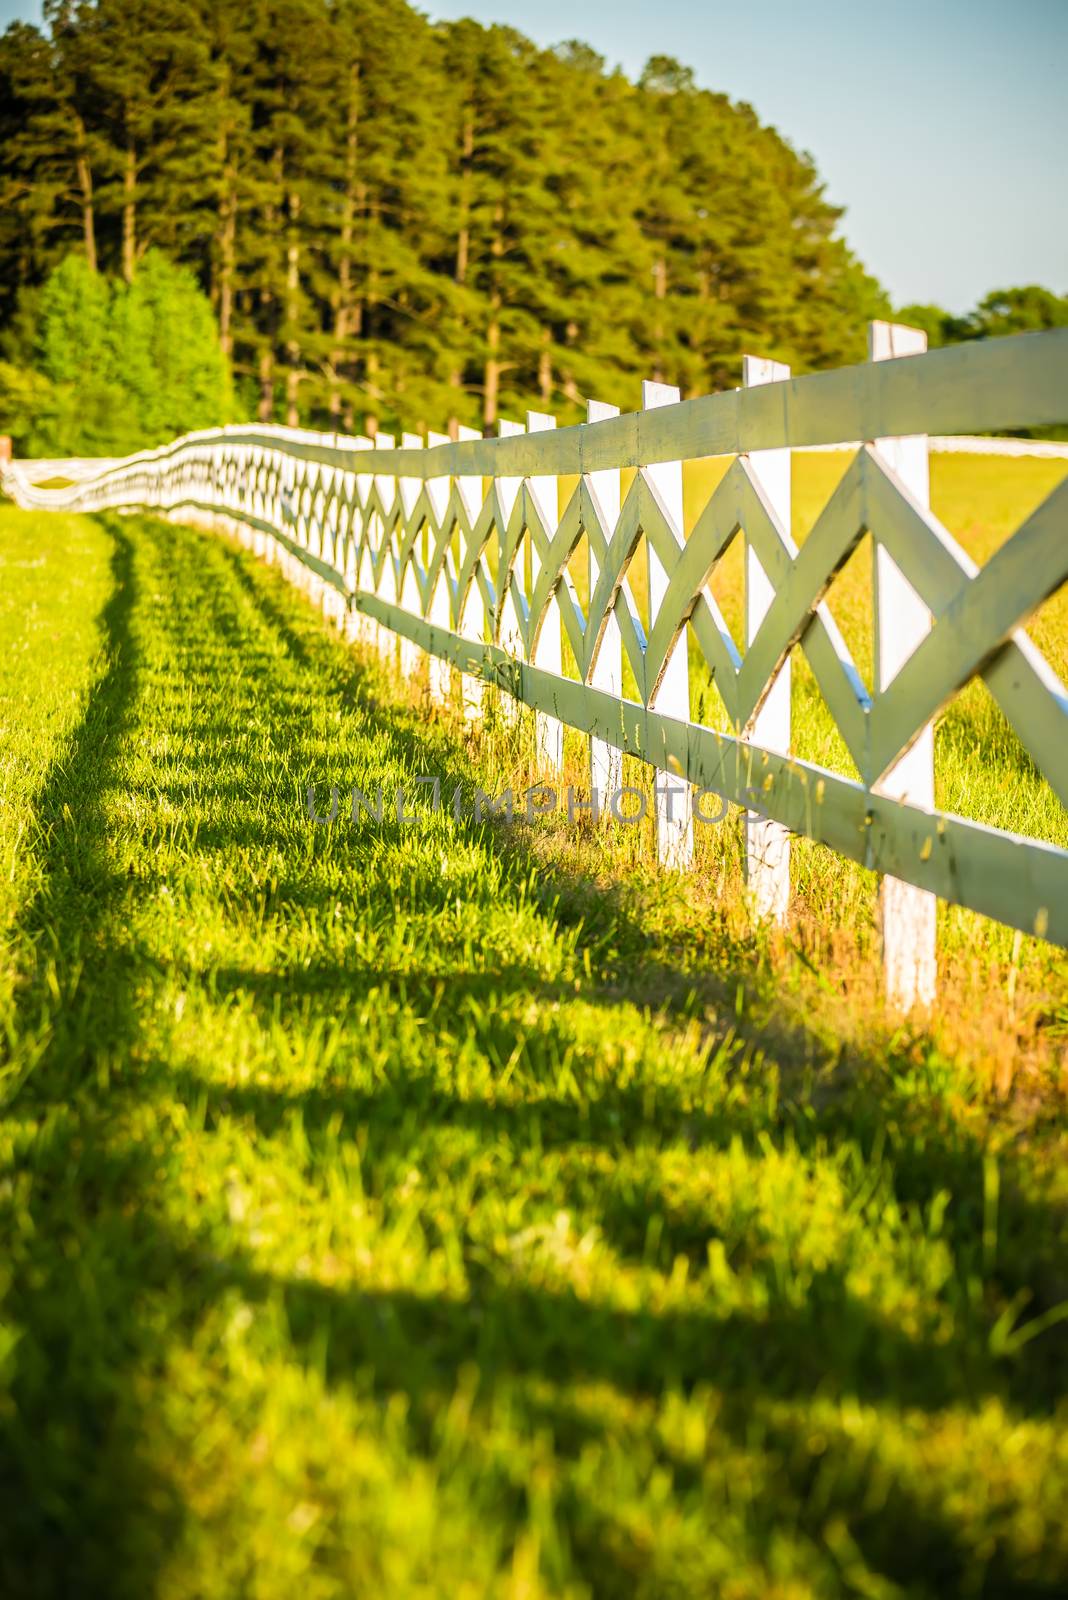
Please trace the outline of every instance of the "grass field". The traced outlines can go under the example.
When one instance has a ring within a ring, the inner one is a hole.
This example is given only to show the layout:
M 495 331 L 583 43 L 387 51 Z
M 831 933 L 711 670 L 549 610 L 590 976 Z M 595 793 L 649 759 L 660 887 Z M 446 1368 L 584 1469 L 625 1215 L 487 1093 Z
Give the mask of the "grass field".
M 982 1017 L 969 1045 L 931 1028 L 894 1026 L 804 944 L 747 932 L 720 862 L 682 884 L 655 877 L 631 837 L 607 855 L 596 839 L 433 820 L 420 829 L 312 825 L 303 808 L 307 781 L 387 786 L 430 770 L 491 786 L 519 760 L 516 734 L 475 737 L 403 696 L 377 663 L 356 658 L 282 580 L 220 539 L 149 521 L 42 518 L 0 509 L 1 862 L 0 919 L 0 1594 L 22 1597 L 634 1596 L 1061 1595 L 1068 1585 L 1064 1103 L 1053 1066 L 991 1085 Z

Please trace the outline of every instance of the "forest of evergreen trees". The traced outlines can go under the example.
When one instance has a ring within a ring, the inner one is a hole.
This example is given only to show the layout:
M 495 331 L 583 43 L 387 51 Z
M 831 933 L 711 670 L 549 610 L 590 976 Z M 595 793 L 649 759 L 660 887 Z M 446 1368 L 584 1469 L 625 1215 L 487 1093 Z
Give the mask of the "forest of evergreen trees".
M 636 85 L 578 42 L 542 51 L 511 28 L 432 23 L 400 0 L 46 0 L 44 30 L 16 22 L 0 38 L 0 322 L 17 357 L 18 322 L 32 315 L 33 288 L 75 250 L 92 271 L 133 281 L 149 250 L 191 269 L 210 298 L 224 352 L 232 359 L 238 407 L 251 416 L 333 428 L 444 426 L 451 419 L 492 427 L 502 410 L 517 414 L 534 401 L 572 421 L 588 394 L 633 407 L 640 377 L 658 377 L 694 394 L 738 383 L 743 350 L 775 356 L 801 370 L 863 358 L 866 319 L 889 309 L 880 289 L 850 253 L 813 165 L 745 105 L 697 88 L 688 69 L 669 58 L 652 58 Z

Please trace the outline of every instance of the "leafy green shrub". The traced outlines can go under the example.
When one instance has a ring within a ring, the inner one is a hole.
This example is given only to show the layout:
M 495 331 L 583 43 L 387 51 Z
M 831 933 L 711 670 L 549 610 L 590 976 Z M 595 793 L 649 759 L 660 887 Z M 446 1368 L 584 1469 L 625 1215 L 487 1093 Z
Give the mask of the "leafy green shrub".
M 232 395 L 228 364 L 221 349 L 210 303 L 199 287 L 191 270 L 175 265 L 159 252 L 147 253 L 131 286 L 116 286 L 112 293 L 111 324 L 112 357 L 114 374 L 133 401 L 146 444 L 164 442 L 186 431 L 219 425 L 232 415 Z
M 0 364 L 0 431 L 12 434 L 17 454 L 54 456 L 119 455 L 166 442 L 182 432 L 222 423 L 232 416 L 233 398 L 228 363 L 220 347 L 211 308 L 190 270 L 174 265 L 158 252 L 149 252 L 131 286 L 93 273 L 81 256 L 69 256 L 22 307 L 17 344 L 9 341 L 8 352 L 22 359 Z
M 51 454 L 56 433 L 57 416 L 63 398 L 52 383 L 40 373 L 5 361 L 0 363 L 0 432 L 12 436 L 15 454 L 21 456 L 38 456 Z

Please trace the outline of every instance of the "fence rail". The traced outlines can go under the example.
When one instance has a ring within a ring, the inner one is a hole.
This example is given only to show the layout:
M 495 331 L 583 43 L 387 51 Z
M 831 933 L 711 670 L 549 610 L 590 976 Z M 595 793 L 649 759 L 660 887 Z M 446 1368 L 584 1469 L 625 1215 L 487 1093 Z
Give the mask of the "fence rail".
M 775 363 L 747 360 L 742 389 L 684 402 L 664 384 L 644 385 L 642 410 L 624 416 L 591 401 L 589 422 L 562 429 L 540 412 L 497 436 L 357 438 L 245 425 L 196 434 L 128 459 L 62 490 L 37 490 L 19 462 L 6 469 L 2 486 L 19 504 L 84 511 L 142 510 L 240 528 L 263 554 L 269 540 L 305 570 L 354 637 L 400 638 L 400 668 L 411 673 L 427 652 L 431 697 L 446 697 L 449 665 L 461 672 L 467 713 L 476 718 L 489 683 L 536 712 L 539 757 L 548 772 L 561 767 L 563 724 L 590 735 L 592 782 L 603 788 L 626 752 L 658 768 L 657 835 L 661 861 L 680 869 L 693 857 L 692 785 L 747 808 L 747 860 L 756 912 L 782 919 L 789 903 L 789 836 L 801 834 L 885 875 L 881 915 L 888 993 L 901 1006 L 934 998 L 936 896 L 1068 946 L 1068 850 L 940 812 L 934 807 L 932 719 L 974 678 L 983 679 L 1045 781 L 1068 807 L 1068 692 L 1022 627 L 1068 576 L 1068 481 L 1059 485 L 981 570 L 929 510 L 928 436 L 1062 423 L 1068 416 L 1068 329 L 924 352 L 916 331 L 875 323 L 869 364 L 797 379 Z M 825 600 L 834 579 L 866 534 L 874 541 L 875 688 L 868 692 Z M 845 776 L 791 756 L 789 671 L 803 651 L 859 777 Z M 865 440 L 801 548 L 791 536 L 790 452 Z M 745 650 L 736 646 L 710 587 L 716 568 L 738 536 L 746 548 Z M 688 532 L 683 532 L 682 463 L 715 455 L 735 458 Z M 690 656 L 703 664 L 725 707 L 729 733 L 692 717 Z M 647 560 L 648 613 L 636 604 L 631 578 Z M 623 695 L 625 661 L 638 698 Z M 559 480 L 575 480 L 562 508 Z M 577 675 L 562 665 L 566 639 Z

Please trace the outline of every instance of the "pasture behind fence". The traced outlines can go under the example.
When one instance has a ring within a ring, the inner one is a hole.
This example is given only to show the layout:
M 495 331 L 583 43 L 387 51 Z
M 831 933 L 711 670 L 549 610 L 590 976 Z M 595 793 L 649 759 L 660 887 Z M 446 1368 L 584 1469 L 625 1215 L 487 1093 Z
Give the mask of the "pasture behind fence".
M 412 676 L 427 655 L 430 699 L 446 699 L 451 668 L 460 674 L 465 715 L 480 718 L 487 684 L 533 709 L 541 771 L 561 770 L 565 724 L 588 736 L 591 783 L 601 791 L 617 787 L 623 753 L 658 769 L 657 850 L 665 869 L 684 870 L 693 859 L 692 786 L 709 789 L 746 810 L 746 858 L 754 914 L 779 921 L 789 913 L 791 836 L 803 835 L 883 875 L 880 914 L 887 994 L 900 1007 L 935 999 L 935 897 L 1068 945 L 1068 850 L 939 811 L 934 804 L 934 719 L 975 677 L 983 680 L 1058 802 L 1068 806 L 1068 692 L 1022 628 L 1068 576 L 1068 482 L 1062 482 L 980 570 L 930 510 L 929 438 L 1059 423 L 1068 418 L 1068 330 L 988 341 L 925 354 L 917 331 L 874 323 L 868 364 L 795 379 L 778 363 L 747 358 L 741 389 L 685 402 L 665 384 L 644 384 L 642 410 L 625 415 L 591 400 L 586 424 L 561 429 L 543 412 L 500 426 L 499 436 L 356 438 L 244 424 L 188 436 L 55 490 L 37 489 L 17 462 L 4 471 L 3 488 L 22 505 L 83 511 L 139 510 L 239 529 L 262 555 L 270 541 L 302 572 L 353 638 L 399 642 L 399 670 Z M 835 578 L 868 534 L 873 544 L 874 683 L 866 686 L 826 598 Z M 855 770 L 834 771 L 793 754 L 790 672 L 799 652 L 805 657 Z M 803 545 L 792 537 L 791 453 L 863 441 Z M 738 539 L 745 559 L 744 637 L 736 643 L 714 595 L 716 571 Z M 685 534 L 683 464 L 711 457 L 734 458 Z M 727 732 L 694 716 L 696 669 L 721 700 Z

